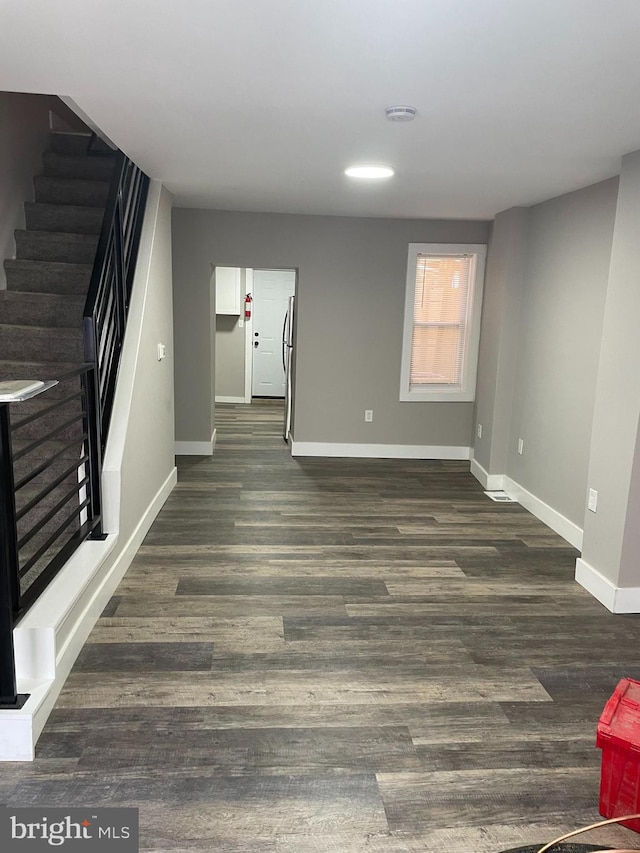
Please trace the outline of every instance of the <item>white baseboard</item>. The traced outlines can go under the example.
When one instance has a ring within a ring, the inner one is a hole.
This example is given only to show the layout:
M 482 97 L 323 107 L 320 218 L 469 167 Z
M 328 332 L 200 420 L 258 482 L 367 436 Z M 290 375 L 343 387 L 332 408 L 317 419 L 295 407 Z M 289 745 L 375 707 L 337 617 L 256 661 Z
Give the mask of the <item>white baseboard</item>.
M 296 441 L 291 440 L 291 456 L 358 458 L 436 459 L 447 460 L 468 460 L 470 455 L 470 448 L 459 446 L 433 446 L 347 443 L 315 442 Z
M 21 711 L 0 711 L 0 761 L 32 761 L 37 740 L 78 655 L 94 625 L 128 568 L 155 518 L 177 481 L 177 472 L 174 468 L 153 498 L 130 537 L 113 560 L 109 561 L 119 544 L 117 535 L 108 536 L 105 541 L 85 541 L 17 626 L 14 635 L 18 692 L 31 694 Z
M 215 395 L 215 402 L 218 403 L 241 404 L 245 404 L 247 401 L 244 396 L 229 396 Z M 249 398 L 249 402 L 251 402 Z
M 620 614 L 627 613 L 640 613 L 640 587 L 617 587 L 593 567 L 581 558 L 577 558 L 576 563 L 575 579 L 582 586 L 612 613 Z
M 504 475 L 502 488 L 508 495 L 519 503 L 578 550 L 582 549 L 583 530 L 552 507 L 533 494 L 509 477 Z
M 483 486 L 487 491 L 496 491 L 503 490 L 504 486 L 504 475 L 500 474 L 489 474 L 484 467 L 472 457 L 470 464 L 470 470 L 473 475 Z
M 174 452 L 176 456 L 183 455 L 194 455 L 211 456 L 215 447 L 217 435 L 215 428 L 210 441 L 176 441 L 174 445 Z

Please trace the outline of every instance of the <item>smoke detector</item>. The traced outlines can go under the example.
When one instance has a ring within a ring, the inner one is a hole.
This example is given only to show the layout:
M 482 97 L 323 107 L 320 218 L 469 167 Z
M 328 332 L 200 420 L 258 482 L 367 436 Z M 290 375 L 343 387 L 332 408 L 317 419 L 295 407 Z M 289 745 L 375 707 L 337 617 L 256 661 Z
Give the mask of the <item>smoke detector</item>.
M 403 122 L 412 121 L 415 117 L 417 113 L 417 109 L 414 107 L 406 105 L 397 105 L 386 108 L 385 112 L 387 120 L 397 122 Z

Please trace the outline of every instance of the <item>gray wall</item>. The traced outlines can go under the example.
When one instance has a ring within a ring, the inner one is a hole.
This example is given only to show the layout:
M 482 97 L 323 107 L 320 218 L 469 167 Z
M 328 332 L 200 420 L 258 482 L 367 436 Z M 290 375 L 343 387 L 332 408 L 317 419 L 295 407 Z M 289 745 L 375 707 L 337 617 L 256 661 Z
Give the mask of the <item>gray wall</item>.
M 475 435 L 474 458 L 489 474 L 500 475 L 506 472 L 519 336 L 520 310 L 524 280 L 524 269 L 529 222 L 529 208 L 513 208 L 497 215 L 493 225 L 485 278 L 476 398 L 475 423 L 482 425 L 482 437 Z
M 215 364 L 215 395 L 220 396 L 244 398 L 245 388 L 245 334 L 246 326 L 241 326 L 239 317 L 232 315 L 216 315 Z
M 476 417 L 483 425 L 483 439 L 475 439 L 474 458 L 491 474 L 504 474 L 582 529 L 601 338 L 619 180 L 614 178 L 526 209 L 516 208 L 496 216 L 489 255 L 484 302 Z M 517 454 L 518 439 L 524 440 L 524 454 Z
M 50 98 L 46 96 L 4 92 L 0 92 L 0 290 L 7 286 L 2 260 L 15 257 L 14 229 L 24 228 L 24 202 L 33 200 L 33 177 L 42 171 L 42 154 L 48 144 Z
M 582 528 L 599 354 L 618 186 L 617 177 L 531 208 L 518 341 L 518 354 L 506 473 L 518 483 Z M 524 439 L 524 454 L 517 454 L 518 437 Z
M 214 427 L 215 342 L 215 288 L 212 281 L 212 269 L 209 257 L 207 230 L 199 228 L 199 223 L 185 221 L 180 210 L 174 208 L 172 219 L 173 263 L 173 312 L 174 316 L 175 436 L 176 441 L 210 442 Z M 192 224 L 196 232 L 189 230 Z
M 456 242 L 487 243 L 490 227 L 488 222 L 368 219 L 174 209 L 174 304 L 176 327 L 176 378 L 177 440 L 204 436 L 209 403 L 206 399 L 207 372 L 211 363 L 211 342 L 207 338 L 204 313 L 212 308 L 208 291 L 212 265 L 299 269 L 298 292 L 294 438 L 298 441 L 470 446 L 474 403 L 399 403 L 399 389 L 403 315 L 408 243 L 415 242 Z M 364 424 L 364 408 L 374 409 L 374 423 Z

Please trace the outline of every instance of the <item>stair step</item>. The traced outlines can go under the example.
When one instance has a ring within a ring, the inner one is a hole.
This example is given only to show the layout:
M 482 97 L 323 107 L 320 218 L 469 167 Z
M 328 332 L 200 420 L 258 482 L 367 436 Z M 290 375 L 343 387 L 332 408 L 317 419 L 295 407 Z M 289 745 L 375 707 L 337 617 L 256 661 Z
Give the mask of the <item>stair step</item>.
M 65 155 L 86 155 L 91 135 L 89 134 L 74 132 L 52 132 L 50 136 L 50 147 L 53 152 Z M 92 144 L 92 150 L 102 153 L 111 154 L 113 153 L 112 149 L 100 139 L 96 137 Z
M 110 181 L 115 161 L 115 156 L 93 155 L 78 156 L 61 154 L 51 151 L 43 153 L 44 175 L 51 177 L 58 177 Z
M 85 297 L 64 295 L 0 290 L 0 321 L 5 324 L 47 327 L 81 327 Z
M 24 379 L 43 380 L 55 379 L 80 366 L 80 363 L 66 362 L 18 361 L 0 360 L 0 380 Z M 46 391 L 39 399 L 52 401 L 70 395 L 79 385 L 80 381 L 78 377 L 73 377 L 63 381 Z
M 100 234 L 104 213 L 101 207 L 60 204 L 53 204 L 38 202 L 26 202 L 25 206 L 26 226 L 28 230 L 82 234 Z
M 80 397 L 75 398 L 54 410 L 43 415 L 38 419 L 19 426 L 19 421 L 47 408 L 55 401 L 47 398 L 46 392 L 39 397 L 11 406 L 12 436 L 23 442 L 40 438 L 45 438 L 63 423 L 75 417 L 79 420 L 75 423 L 71 424 L 54 437 L 59 440 L 65 441 L 80 437 L 82 433 L 82 424 L 80 419 L 82 408 Z
M 90 133 L 68 132 L 59 131 L 50 133 L 50 150 L 56 153 L 67 155 L 82 155 L 86 154 L 88 145 L 91 137 Z
M 63 328 L 44 328 L 36 326 L 0 324 L 0 352 L 5 360 L 12 361 L 35 361 L 50 362 L 73 361 L 81 363 L 84 357 L 83 329 Z
M 98 237 L 94 235 L 61 233 L 41 231 L 29 231 L 20 229 L 15 231 L 16 247 L 17 258 L 23 260 L 34 260 L 84 264 L 93 264 L 96 252 Z
M 81 452 L 81 443 L 74 444 L 71 448 L 66 448 L 67 442 L 57 439 L 48 441 L 14 463 L 14 477 L 16 482 L 20 482 L 26 475 L 33 471 L 43 463 L 47 461 L 47 468 L 45 472 L 37 475 L 31 482 L 35 484 L 48 482 L 60 475 L 78 458 Z M 26 439 L 18 440 L 19 431 L 12 438 L 12 445 L 14 453 L 21 449 L 30 442 Z M 51 461 L 57 453 L 61 454 Z
M 82 180 L 70 178 L 40 176 L 34 177 L 35 198 L 36 202 L 98 207 L 106 206 L 109 190 L 109 181 L 95 180 Z
M 70 477 L 57 486 L 17 523 L 18 535 L 19 539 L 47 514 L 72 488 L 77 479 L 77 474 L 73 473 Z M 27 561 L 70 514 L 73 510 L 72 499 L 50 519 L 44 525 L 20 551 L 20 567 L 24 566 Z M 78 526 L 78 522 L 74 520 L 57 541 L 47 556 L 38 561 L 39 570 L 35 567 L 25 580 L 26 584 L 33 582 L 34 578 L 41 571 Z M 18 508 L 22 507 L 30 500 L 41 492 L 47 483 L 29 483 L 16 493 L 16 504 Z M 55 476 L 51 475 L 48 482 L 52 482 Z
M 87 296 L 92 269 L 92 264 L 77 264 L 17 259 L 6 259 L 4 264 L 7 281 L 7 289 L 13 291 L 75 295 Z

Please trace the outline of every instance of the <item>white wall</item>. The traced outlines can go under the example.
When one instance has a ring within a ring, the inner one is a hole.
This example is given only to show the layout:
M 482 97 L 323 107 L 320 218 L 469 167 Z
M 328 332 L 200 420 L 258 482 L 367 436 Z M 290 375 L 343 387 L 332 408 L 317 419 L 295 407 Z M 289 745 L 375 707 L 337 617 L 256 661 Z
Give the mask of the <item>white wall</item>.
M 117 529 L 121 539 L 127 540 L 159 490 L 174 470 L 173 329 L 171 255 L 171 196 L 158 182 L 153 182 L 149 198 L 148 218 L 153 218 L 153 229 L 150 222 L 140 249 L 143 262 L 137 270 L 129 321 L 121 365 L 114 407 L 114 416 L 105 455 L 104 464 L 107 491 L 111 488 L 110 473 L 119 470 L 119 518 Z M 116 522 L 108 505 L 107 532 L 111 532 Z M 167 357 L 158 361 L 158 342 L 166 345 Z
M 640 151 L 623 157 L 606 299 L 603 309 L 603 333 L 600 354 L 587 486 L 598 491 L 597 513 L 586 512 L 582 568 L 596 573 L 591 579 L 604 578 L 609 588 L 633 590 L 623 601 L 619 596 L 605 602 L 614 609 L 640 611 L 640 469 L 638 434 L 640 414 L 640 334 L 638 330 L 640 309 Z
M 0 289 L 6 288 L 6 279 L 2 260 L 15 257 L 14 229 L 25 228 L 24 202 L 34 200 L 33 176 L 42 172 L 42 154 L 47 146 L 49 137 L 49 114 L 50 100 L 49 96 L 6 92 L 0 92 Z

